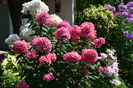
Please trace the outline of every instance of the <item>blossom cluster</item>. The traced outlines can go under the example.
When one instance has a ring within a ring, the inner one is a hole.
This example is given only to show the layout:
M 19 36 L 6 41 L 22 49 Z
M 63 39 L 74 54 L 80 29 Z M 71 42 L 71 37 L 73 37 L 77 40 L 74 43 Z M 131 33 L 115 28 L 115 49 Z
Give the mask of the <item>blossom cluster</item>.
M 109 9 L 109 10 L 114 11 L 114 14 L 115 16 L 121 15 L 124 16 L 126 21 L 128 21 L 128 22 L 133 22 L 133 2 L 132 1 L 127 3 L 127 4 L 124 5 L 123 3 L 118 6 L 118 10 L 116 10 L 116 8 L 110 5 L 104 5 L 105 8 Z M 114 9 L 112 9 L 113 7 Z M 114 10 L 115 9 L 115 10 Z
M 106 8 L 110 10 L 115 12 L 116 10 L 116 8 L 108 4 L 109 5 L 104 5 L 104 8 Z
M 99 59 L 103 61 L 105 61 L 109 64 L 105 67 L 99 67 L 98 71 L 103 73 L 110 77 L 114 76 L 118 77 L 118 73 L 119 69 L 118 68 L 117 58 L 118 57 L 114 56 L 115 51 L 113 50 L 107 50 L 107 54 L 103 53 L 101 53 L 101 57 L 98 57 L 98 52 L 94 49 L 86 47 L 84 49 L 84 45 L 80 49 L 70 50 L 74 48 L 70 48 L 69 52 L 67 50 L 63 52 L 55 49 L 61 48 L 59 49 L 65 49 L 66 48 L 64 41 L 65 42 L 69 42 L 69 44 L 74 43 L 74 44 L 79 43 L 88 42 L 89 40 L 90 46 L 95 46 L 93 47 L 100 48 L 104 43 L 105 45 L 105 39 L 101 37 L 97 37 L 97 33 L 95 29 L 95 25 L 91 22 L 84 22 L 80 25 L 75 25 L 71 26 L 68 21 L 63 21 L 60 17 L 55 14 L 50 14 L 48 13 L 49 9 L 45 4 L 45 3 L 40 0 L 33 0 L 31 1 L 23 4 L 23 7 L 22 12 L 26 14 L 31 14 L 34 18 L 34 22 L 38 24 L 37 26 L 46 27 L 52 28 L 52 26 L 55 30 L 51 32 L 52 36 L 48 37 L 44 36 L 40 36 L 35 34 L 37 30 L 32 31 L 32 24 L 28 23 L 24 24 L 21 28 L 19 36 L 15 34 L 10 35 L 9 38 L 7 38 L 5 42 L 10 45 L 13 49 L 13 52 L 17 53 L 18 55 L 22 56 L 23 59 L 29 59 L 27 60 L 37 63 L 33 66 L 37 67 L 37 71 L 39 67 L 45 68 L 46 67 L 47 68 L 51 67 L 50 70 L 48 69 L 45 71 L 41 69 L 41 72 L 39 68 L 39 73 L 40 71 L 39 78 L 41 74 L 42 78 L 42 79 L 45 83 L 55 80 L 59 80 L 55 78 L 57 77 L 56 76 L 61 74 L 56 74 L 55 65 L 61 64 L 58 62 L 63 62 L 63 64 L 68 65 L 67 67 L 72 64 L 82 64 L 94 65 L 98 60 Z M 16 84 L 16 88 L 29 88 L 29 87 L 26 82 L 21 81 L 23 82 L 19 82 Z M 88 69 L 86 65 L 84 67 L 77 70 L 85 75 L 89 74 L 91 70 Z M 61 41 L 62 42 L 64 43 L 62 46 L 65 46 L 65 48 L 60 47 L 56 47 L 54 44 L 60 45 Z M 111 82 L 113 83 L 116 81 L 112 80 Z M 52 41 L 53 38 L 56 41 Z M 118 83 L 116 85 L 121 83 L 116 82 Z M 63 70 L 65 69 L 60 69 Z
M 78 41 L 78 40 L 83 38 L 88 40 L 92 40 L 92 42 L 93 40 L 92 45 L 98 48 L 100 48 L 104 43 L 105 45 L 105 39 L 103 38 L 97 38 L 96 33 L 95 27 L 93 23 L 91 22 L 86 22 L 82 23 L 79 27 L 78 25 L 70 26 L 70 24 L 68 22 L 64 21 L 63 22 L 59 22 L 57 25 L 57 28 L 55 32 L 54 31 L 54 35 L 57 39 L 61 40 L 65 39 L 66 40 L 74 41 Z
M 133 39 L 133 33 L 129 33 L 129 31 L 123 31 L 124 35 L 128 38 L 129 38 Z
M 48 12 L 49 11 L 49 7 L 43 2 L 40 0 L 33 0 L 29 2 L 23 4 L 22 7 L 23 7 L 21 12 L 24 14 L 31 14 L 33 16 L 37 16 L 39 13 L 44 12 Z
M 77 62 L 85 62 L 91 64 L 95 63 L 98 59 L 98 54 L 96 50 L 92 49 L 83 49 L 82 51 L 82 55 L 81 56 L 75 51 L 70 52 L 63 55 L 63 60 L 67 62 L 67 63 L 71 63 L 74 62 L 72 63 Z
M 105 67 L 100 67 L 98 70 L 98 71 L 103 73 L 110 77 L 113 77 L 118 78 L 119 74 L 118 72 L 119 72 L 118 64 L 117 59 L 116 55 L 115 57 L 115 52 L 117 52 L 113 49 L 114 50 L 107 49 L 106 53 L 100 53 L 101 56 L 99 58 L 100 60 L 105 61 L 107 62 L 107 66 Z M 119 83 L 119 86 L 121 84 L 119 80 L 116 81 L 116 79 L 114 79 L 110 82 L 116 85 L 117 87 Z

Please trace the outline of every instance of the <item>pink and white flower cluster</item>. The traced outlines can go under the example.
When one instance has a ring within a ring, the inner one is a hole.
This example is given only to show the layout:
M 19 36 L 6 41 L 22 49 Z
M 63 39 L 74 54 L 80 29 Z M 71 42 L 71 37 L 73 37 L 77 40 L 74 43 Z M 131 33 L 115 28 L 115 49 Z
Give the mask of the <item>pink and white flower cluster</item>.
M 113 54 L 115 54 L 115 50 L 113 49 L 114 50 L 107 49 L 106 53 L 107 51 L 107 54 L 103 53 L 101 53 L 101 57 L 98 58 L 102 60 L 102 61 L 106 61 L 108 63 L 106 67 L 105 68 L 104 66 L 104 71 L 101 71 L 103 68 L 100 68 L 99 71 L 103 72 L 104 73 L 108 76 L 110 77 L 114 76 L 118 77 L 119 73 L 118 75 L 119 70 L 117 61 L 117 57 Z
M 76 42 L 80 41 L 80 39 L 83 40 L 88 40 L 92 42 L 91 45 L 96 47 L 99 48 L 104 44 L 105 44 L 105 39 L 100 37 L 101 38 L 98 38 L 96 33 L 95 26 L 92 22 L 85 22 L 80 25 L 81 26 L 77 25 L 71 26 L 68 21 L 63 21 L 60 17 L 54 14 L 50 14 L 48 13 L 49 9 L 41 0 L 31 0 L 33 1 L 23 4 L 23 8 L 22 12 L 25 13 L 29 13 L 36 18 L 33 20 L 39 24 L 38 26 L 43 26 L 51 28 L 53 27 L 56 29 L 53 33 L 53 36 L 47 37 L 38 36 L 39 34 L 36 36 L 31 37 L 31 35 L 36 33 L 36 30 L 32 31 L 32 29 L 25 28 L 25 30 L 21 30 L 20 37 L 21 35 L 21 39 L 26 39 L 27 41 L 27 38 L 31 40 L 31 41 L 26 42 L 26 41 L 19 40 L 15 40 L 13 44 L 13 51 L 19 54 L 25 55 L 23 56 L 26 58 L 31 58 L 32 61 L 37 60 L 39 64 L 38 66 L 47 66 L 51 67 L 57 64 L 58 63 L 52 64 L 56 61 L 58 61 L 58 58 L 63 58 L 60 60 L 64 60 L 68 65 L 75 63 L 79 64 L 83 62 L 84 62 L 91 65 L 97 62 L 98 60 L 98 52 L 94 49 L 90 49 L 84 48 L 82 49 L 80 54 L 79 53 L 80 51 L 77 50 L 61 54 L 59 54 L 63 52 L 54 52 L 54 50 L 51 50 L 56 48 L 57 47 L 51 44 L 55 44 L 52 40 L 50 41 L 49 39 L 53 39 L 49 37 L 56 37 L 54 38 L 56 41 L 60 41 L 64 40 Z M 118 68 L 116 71 L 117 64 L 109 60 L 112 60 L 116 62 L 116 60 L 114 54 L 111 50 L 110 53 L 108 49 L 108 54 L 110 55 L 103 54 L 105 53 L 101 54 L 101 59 L 109 62 L 108 66 L 106 67 L 101 67 L 97 70 L 100 72 L 104 73 L 108 75 L 116 75 L 117 72 L 118 74 Z M 51 72 L 57 72 L 50 69 L 51 70 L 47 70 L 47 73 L 43 73 L 43 77 L 42 78 L 45 82 L 49 82 L 55 79 L 54 75 L 55 74 Z M 88 68 L 87 67 L 83 67 L 80 72 L 84 74 L 84 75 L 88 75 L 90 72 Z M 25 82 L 21 82 L 16 85 L 17 86 L 16 88 L 22 87 L 27 88 L 29 88 L 29 86 L 27 86 Z M 109 67 L 112 67 L 110 71 Z M 31 8 L 34 7 L 35 7 L 35 9 Z M 25 85 L 26 85 L 26 87 L 22 86 Z M 111 59 L 108 60 L 108 57 L 109 58 Z M 44 5 L 46 6 L 41 6 Z M 47 8 L 42 8 L 45 7 Z
M 114 50 L 107 49 L 106 53 L 108 54 L 102 53 L 101 52 L 101 56 L 99 58 L 100 60 L 105 61 L 107 62 L 107 66 L 105 67 L 100 67 L 98 70 L 98 71 L 103 73 L 110 77 L 115 77 L 116 79 L 119 75 L 118 71 L 119 72 L 118 64 L 117 59 L 116 55 L 115 57 L 115 52 L 117 52 L 113 49 Z M 122 83 L 118 80 L 114 79 L 110 81 L 110 82 L 116 86 L 118 86 Z
M 47 26 L 56 26 L 58 23 L 63 21 L 59 16 L 55 14 L 51 14 L 50 16 L 50 14 L 46 12 L 41 12 L 43 13 L 38 14 L 35 19 L 35 22 L 37 22 L 42 25 Z

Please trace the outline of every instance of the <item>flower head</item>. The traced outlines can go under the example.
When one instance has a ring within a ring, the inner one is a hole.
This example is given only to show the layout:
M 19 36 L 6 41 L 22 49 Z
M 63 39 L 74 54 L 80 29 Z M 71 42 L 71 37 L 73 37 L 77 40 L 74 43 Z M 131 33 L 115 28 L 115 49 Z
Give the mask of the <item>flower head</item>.
M 47 73 L 49 74 L 44 74 L 43 76 L 43 80 L 47 82 L 54 80 L 54 77 L 52 72 Z
M 115 12 L 114 15 L 116 16 L 120 15 L 120 12 Z
M 96 50 L 92 49 L 84 49 L 82 50 L 81 61 L 93 64 L 94 63 L 98 60 L 98 55 Z
M 52 21 L 52 25 L 56 26 L 57 24 L 63 21 L 59 16 L 55 14 L 51 14 L 50 17 L 50 18 Z
M 49 63 L 50 61 L 44 56 L 40 56 L 39 60 L 38 58 L 39 64 Z
M 57 58 L 55 53 L 50 53 L 46 55 L 46 58 L 50 61 L 48 63 L 50 64 L 56 61 L 56 57 Z
M 89 74 L 89 70 L 86 68 L 82 69 L 81 71 L 84 75 L 88 75 Z
M 30 44 L 24 41 L 21 41 L 19 40 L 13 43 L 13 51 L 19 54 L 20 54 L 27 51 L 30 47 Z
M 122 12 L 126 11 L 127 9 L 127 5 L 121 4 L 118 6 L 119 11 Z
M 93 39 L 92 45 L 98 47 L 96 48 L 100 48 L 104 43 L 105 45 L 105 39 L 103 38 L 98 38 L 94 40 Z
M 116 10 L 116 8 L 110 5 L 104 5 L 104 8 L 108 8 L 107 9 L 115 12 Z
M 58 29 L 54 32 L 54 36 L 58 39 L 62 40 L 63 39 L 69 40 L 71 38 L 70 29 L 67 27 L 62 27 Z
M 59 22 L 57 25 L 57 28 L 66 27 L 70 27 L 70 24 L 66 21 L 61 21 L 63 22 Z
M 114 62 L 114 63 L 108 66 L 107 67 L 104 72 L 106 75 L 110 77 L 114 75 L 115 75 L 117 78 L 119 74 L 118 73 L 119 71 L 117 62 Z
M 33 30 L 29 28 L 26 28 L 20 31 L 20 35 L 21 39 L 26 39 L 24 40 L 31 41 L 32 39 L 32 35 L 36 34 L 35 33 L 35 31 L 33 31 Z
M 0 61 L 3 61 L 6 57 L 4 53 L 0 53 Z
M 81 57 L 77 52 L 73 51 L 68 53 L 67 53 L 63 55 L 63 60 L 67 62 L 67 63 L 78 62 L 81 60 Z
M 27 51 L 25 55 L 25 57 L 30 58 L 37 58 L 38 55 L 37 54 L 35 50 L 29 50 L 31 51 Z
M 81 30 L 79 26 L 78 25 L 74 25 L 71 31 L 71 38 L 72 36 L 71 40 L 73 41 L 77 41 L 80 37 Z
M 104 53 L 100 53 L 101 57 L 98 58 L 101 60 L 105 60 L 108 56 L 108 55 Z
M 50 52 L 52 50 L 52 46 L 51 42 L 48 38 L 44 37 L 35 37 L 32 41 L 34 47 L 41 52 Z
M 28 13 L 32 15 L 32 16 L 36 16 L 40 13 L 44 12 L 48 12 L 49 11 L 49 7 L 43 2 L 40 0 L 32 0 L 32 1 L 24 3 L 23 5 L 22 3 L 22 11 L 21 12 L 25 14 L 29 14 Z
M 90 22 L 86 22 L 82 23 L 80 27 L 81 29 L 81 35 L 79 35 L 83 38 L 87 38 L 86 39 L 92 40 L 96 38 L 96 33 L 94 24 Z
M 9 37 L 5 40 L 5 44 L 6 43 L 10 45 L 12 45 L 15 41 L 20 40 L 20 37 L 16 34 L 11 34 L 13 35 L 9 35 Z
M 46 19 L 48 19 L 50 17 L 48 13 L 47 12 L 43 12 L 39 14 L 38 14 L 35 19 L 35 21 L 41 24 L 45 24 Z
M 22 81 L 23 82 L 19 82 L 17 83 L 15 88 L 29 88 L 29 84 L 28 86 L 27 83 Z
M 104 73 L 106 68 L 107 67 L 99 67 L 98 70 L 98 72 Z
M 56 61 L 56 57 L 57 59 L 56 54 L 52 53 L 50 53 L 45 56 L 42 56 L 38 59 L 40 64 L 45 64 L 43 63 L 51 64 Z
M 110 81 L 110 82 L 116 86 L 118 86 L 122 83 L 118 80 L 114 79 Z

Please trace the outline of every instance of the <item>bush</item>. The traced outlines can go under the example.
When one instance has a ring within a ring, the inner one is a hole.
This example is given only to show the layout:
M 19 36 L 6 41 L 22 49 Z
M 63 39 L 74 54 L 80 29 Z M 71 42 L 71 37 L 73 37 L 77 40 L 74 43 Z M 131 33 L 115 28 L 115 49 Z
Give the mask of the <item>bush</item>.
M 113 20 L 111 21 L 110 18 L 112 17 L 104 15 L 100 14 L 100 10 L 101 11 L 104 13 L 105 12 L 101 10 L 102 9 L 96 11 L 94 10 L 88 9 L 87 11 L 85 8 L 84 12 L 85 16 L 87 16 L 87 17 L 84 18 L 87 20 L 83 20 L 85 21 L 88 20 L 86 21 L 91 21 L 92 20 L 96 26 L 97 30 L 98 29 L 97 31 L 104 30 L 104 31 L 109 30 L 109 32 L 97 32 L 100 34 L 97 34 L 105 37 L 106 37 L 106 45 L 103 47 L 106 48 L 111 47 L 115 49 L 118 52 L 116 53 L 119 59 L 120 67 L 121 68 L 120 73 L 121 77 L 126 81 L 127 81 L 127 85 L 132 85 L 133 80 L 129 78 L 132 78 L 132 64 L 131 64 L 133 60 L 132 61 L 133 57 L 133 51 L 132 53 L 133 48 L 132 43 L 133 45 L 133 39 L 131 38 L 126 38 L 129 36 L 124 35 L 124 33 L 123 32 L 128 30 L 130 33 L 130 35 L 133 31 L 132 28 L 133 30 L 133 25 L 131 21 L 126 20 L 126 16 L 121 14 L 121 12 L 116 12 L 120 14 L 116 15 L 115 11 L 114 13 L 114 17 L 113 14 L 112 10 L 111 12 L 109 11 L 108 13 L 112 15 L 110 16 L 113 16 Z M 111 24 L 106 24 L 109 22 L 106 22 L 107 20 L 110 21 L 115 25 L 113 26 L 108 26 Z M 104 7 L 97 7 L 99 8 L 94 7 L 95 9 L 102 8 Z M 109 19 L 105 20 L 104 19 L 108 18 Z M 99 26 L 99 25 L 102 27 L 101 29 Z M 92 12 L 95 11 L 95 13 Z M 103 24 L 104 22 L 105 24 L 105 25 Z M 118 11 L 120 10 L 115 10 Z M 109 28 L 112 27 L 114 28 Z M 109 7 L 108 9 L 110 9 Z M 89 15 L 88 17 L 87 15 Z M 87 13 L 88 12 L 90 13 Z M 97 15 L 94 15 L 95 14 Z M 102 17 L 99 17 L 100 16 Z M 95 19 L 96 18 L 98 19 Z M 130 64 L 127 64 L 128 63 Z
M 113 12 L 108 10 L 105 8 L 101 6 L 98 7 L 92 6 L 91 7 L 84 10 L 84 14 L 83 17 L 84 15 L 84 20 L 82 21 L 89 21 L 93 22 L 96 26 L 97 34 L 99 36 L 107 37 L 111 31 L 114 31 L 114 27 L 117 25 L 114 24 L 115 16 L 114 17 Z
M 83 22 L 80 26 L 76 25 L 72 26 L 67 22 L 62 20 L 58 15 L 52 14 L 51 15 L 47 13 L 49 9 L 48 9 L 47 5 L 39 0 L 33 0 L 29 2 L 24 4 L 23 3 L 23 8 L 22 12 L 25 14 L 30 14 L 32 18 L 29 19 L 29 23 L 21 27 L 20 36 L 18 36 L 15 34 L 11 35 L 6 39 L 6 43 L 8 43 L 10 47 L 10 51 L 6 54 L 7 58 L 1 56 L 1 69 L 3 70 L 2 77 L 0 77 L 1 81 L 1 87 L 11 88 L 15 86 L 17 88 L 44 88 L 42 87 L 51 88 L 89 88 L 87 87 L 96 88 L 103 88 L 101 87 L 108 88 L 126 88 L 125 84 L 120 78 L 118 73 L 119 69 L 118 67 L 117 58 L 115 55 L 115 50 L 107 49 L 106 53 L 101 53 L 99 58 L 98 55 L 99 55 L 95 48 L 100 48 L 105 43 L 105 39 L 100 37 L 99 39 L 96 35 L 95 26 L 92 22 Z M 14 56 L 12 58 L 8 56 Z M 6 71 L 9 74 L 5 74 Z M 16 75 L 11 75 L 14 73 Z M 10 75 L 13 77 L 8 77 Z M 12 84 L 13 85 L 7 85 Z

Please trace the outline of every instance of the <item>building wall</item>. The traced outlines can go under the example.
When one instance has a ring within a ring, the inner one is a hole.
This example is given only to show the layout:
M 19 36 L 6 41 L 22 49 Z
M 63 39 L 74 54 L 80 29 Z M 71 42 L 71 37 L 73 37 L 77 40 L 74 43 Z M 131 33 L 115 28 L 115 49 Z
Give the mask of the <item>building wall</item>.
M 64 0 L 60 0 L 61 2 L 61 9 L 60 13 L 57 13 L 59 16 L 65 20 L 66 20 L 71 24 L 73 25 L 74 23 L 74 0 L 66 0 L 68 1 Z
M 11 31 L 12 30 L 9 30 L 10 25 L 9 24 L 9 15 L 7 5 L 0 4 L 0 13 L 1 11 L 0 16 L 0 49 L 5 49 L 6 47 L 5 42 L 6 37 L 7 38 Z

